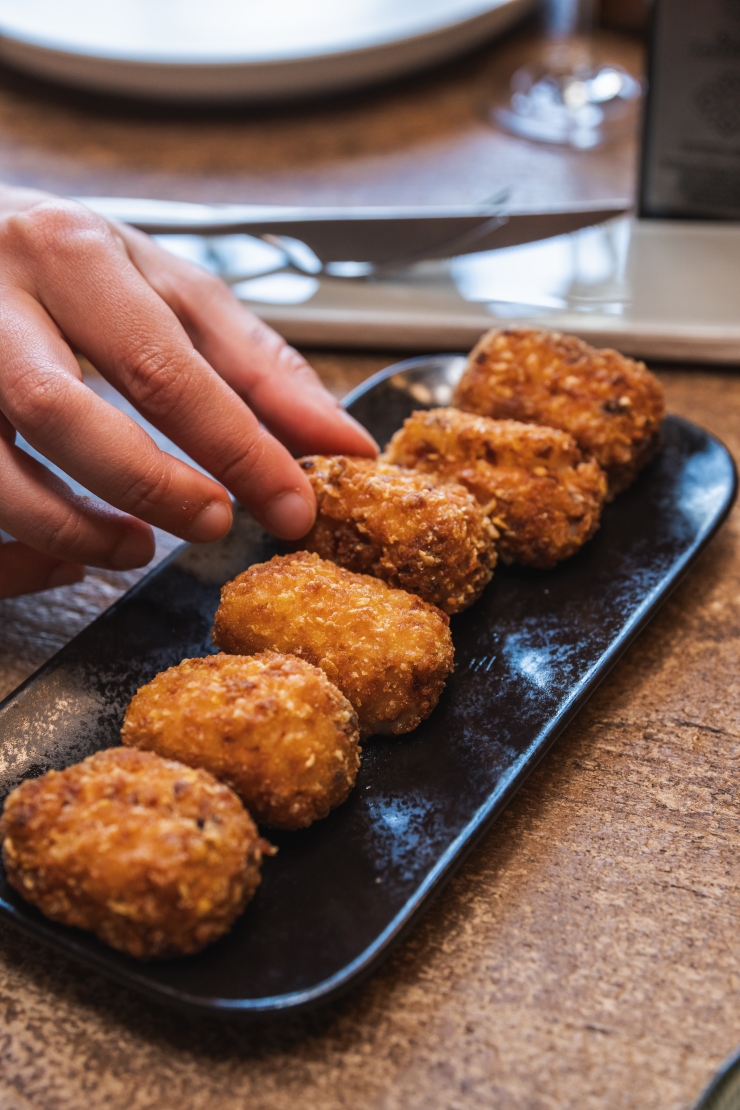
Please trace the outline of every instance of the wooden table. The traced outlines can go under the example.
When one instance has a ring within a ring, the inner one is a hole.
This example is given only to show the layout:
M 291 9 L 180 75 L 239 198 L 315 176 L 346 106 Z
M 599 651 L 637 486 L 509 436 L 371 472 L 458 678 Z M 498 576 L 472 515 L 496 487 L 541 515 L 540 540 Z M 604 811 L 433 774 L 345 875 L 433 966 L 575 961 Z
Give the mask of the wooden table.
M 565 1110 L 674 1110 L 689 1106 L 722 1058 L 740 1041 L 738 816 L 733 786 L 740 749 L 740 566 L 736 516 L 532 778 L 411 936 L 379 973 L 339 1004 L 304 1018 L 263 1028 L 189 1020 L 168 1014 L 0 926 L 0 1106 L 5 1110 L 145 1110 L 293 1110 Z M 61 99 L 6 77 L 0 85 L 0 176 L 69 193 L 115 193 L 227 200 L 476 201 L 511 183 L 521 199 L 603 197 L 632 188 L 635 155 L 631 143 L 587 156 L 528 146 L 494 133 L 484 122 L 483 106 L 528 44 L 515 35 L 505 45 L 389 89 L 294 110 L 184 118 L 138 115 Z M 84 584 L 0 604 L 0 683 L 7 692 L 119 594 L 136 576 L 93 572 Z M 671 408 L 717 432 L 736 453 L 740 447 L 740 380 L 730 372 L 672 367 L 661 371 Z M 338 394 L 393 359 L 393 355 L 310 352 L 323 377 Z

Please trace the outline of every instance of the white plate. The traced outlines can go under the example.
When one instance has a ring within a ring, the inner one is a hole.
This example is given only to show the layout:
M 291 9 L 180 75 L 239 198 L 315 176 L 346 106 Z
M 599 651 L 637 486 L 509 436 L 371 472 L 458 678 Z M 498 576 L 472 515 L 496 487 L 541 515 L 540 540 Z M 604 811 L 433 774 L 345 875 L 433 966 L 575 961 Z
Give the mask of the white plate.
M 531 0 L 252 0 L 0 0 L 0 59 L 35 75 L 95 90 L 173 100 L 272 99 L 348 88 L 399 75 L 454 55 L 503 30 L 534 5 Z

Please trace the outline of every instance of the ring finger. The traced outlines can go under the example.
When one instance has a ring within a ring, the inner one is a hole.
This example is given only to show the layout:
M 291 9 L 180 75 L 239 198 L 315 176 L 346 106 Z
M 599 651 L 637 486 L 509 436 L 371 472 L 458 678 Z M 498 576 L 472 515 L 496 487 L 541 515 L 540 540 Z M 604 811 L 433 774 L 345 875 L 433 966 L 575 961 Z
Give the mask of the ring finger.
M 66 484 L 23 450 L 0 438 L 0 520 L 3 528 L 17 540 L 52 559 L 116 569 L 127 569 L 146 564 L 154 555 L 154 540 L 152 530 L 143 522 L 73 493 Z

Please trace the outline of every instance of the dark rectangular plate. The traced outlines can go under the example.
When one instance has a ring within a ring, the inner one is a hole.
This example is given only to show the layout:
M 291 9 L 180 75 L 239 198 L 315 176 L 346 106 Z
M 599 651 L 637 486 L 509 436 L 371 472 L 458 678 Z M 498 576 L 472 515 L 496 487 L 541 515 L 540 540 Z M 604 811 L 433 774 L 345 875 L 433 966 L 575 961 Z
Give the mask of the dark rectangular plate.
M 0 879 L 0 911 L 18 926 L 103 973 L 160 1000 L 194 1010 L 258 1015 L 308 1007 L 337 996 L 379 964 L 448 878 L 676 584 L 726 516 L 736 494 L 736 474 L 730 454 L 714 437 L 680 418 L 666 418 L 663 450 L 628 491 L 606 508 L 599 533 L 577 556 L 547 572 L 500 567 L 480 602 L 452 620 L 457 667 L 433 716 L 407 737 L 366 741 L 357 787 L 346 804 L 303 833 L 271 834 L 280 854 L 265 863 L 263 885 L 229 936 L 194 957 L 142 964 L 112 950 L 85 933 L 47 921 Z M 231 535 L 216 545 L 181 549 L 59 652 L 0 707 L 0 792 L 3 796 L 23 778 L 74 763 L 97 749 L 117 744 L 124 708 L 135 690 L 159 671 L 183 659 L 211 652 L 210 629 L 221 585 L 239 571 L 274 554 L 277 546 L 240 512 Z M 413 409 L 447 403 L 464 361 L 457 355 L 412 359 L 378 375 L 348 398 L 348 407 L 383 444 Z

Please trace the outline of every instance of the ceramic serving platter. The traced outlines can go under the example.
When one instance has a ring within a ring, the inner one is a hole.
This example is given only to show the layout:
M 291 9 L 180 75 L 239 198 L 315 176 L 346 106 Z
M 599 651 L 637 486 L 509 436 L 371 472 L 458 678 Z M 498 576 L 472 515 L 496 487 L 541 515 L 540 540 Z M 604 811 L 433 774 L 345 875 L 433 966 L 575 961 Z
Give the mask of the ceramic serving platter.
M 480 602 L 451 621 L 457 665 L 435 713 L 408 737 L 367 740 L 357 786 L 349 800 L 327 819 L 300 833 L 270 834 L 280 853 L 265 864 L 259 893 L 228 936 L 193 958 L 141 963 L 109 949 L 87 934 L 46 920 L 0 879 L 0 912 L 19 928 L 133 989 L 184 1009 L 258 1016 L 310 1007 L 338 996 L 377 966 L 423 911 L 641 629 L 648 622 L 724 519 L 736 494 L 736 471 L 726 448 L 708 433 L 676 416 L 666 418 L 663 450 L 628 491 L 605 509 L 601 530 L 578 555 L 550 571 L 499 568 Z M 135 690 L 159 671 L 185 658 L 211 652 L 210 629 L 222 584 L 250 564 L 270 557 L 278 547 L 241 513 L 230 536 L 216 545 L 182 548 L 64 648 L 0 706 L 0 792 L 3 796 L 23 778 L 68 765 L 101 748 L 116 744 L 125 707 Z M 383 444 L 413 409 L 447 403 L 464 361 L 459 355 L 413 359 L 381 373 L 349 397 L 348 407 Z

